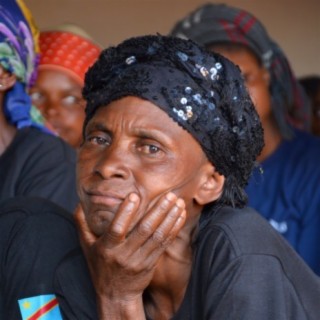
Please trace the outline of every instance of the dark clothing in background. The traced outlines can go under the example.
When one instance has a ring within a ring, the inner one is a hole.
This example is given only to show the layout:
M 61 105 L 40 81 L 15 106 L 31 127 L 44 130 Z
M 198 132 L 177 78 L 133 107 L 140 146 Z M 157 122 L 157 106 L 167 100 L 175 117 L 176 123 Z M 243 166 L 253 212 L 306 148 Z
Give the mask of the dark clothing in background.
M 0 202 L 0 301 L 2 309 L 2 314 L 0 314 L 0 319 L 6 319 L 10 320 L 21 319 L 18 302 L 20 299 L 48 294 L 54 294 L 53 285 L 53 276 L 55 268 L 64 255 L 78 245 L 78 240 L 76 230 L 73 223 L 71 214 L 55 204 L 45 199 L 37 198 L 29 198 L 19 197 Z
M 252 320 L 318 320 L 320 313 L 320 280 L 280 235 L 259 215 L 254 210 L 247 208 L 239 210 L 229 208 L 223 208 L 202 226 L 195 246 L 191 278 L 181 307 L 172 319 L 177 320 L 207 320 L 226 319 L 235 320 L 239 319 Z M 72 253 L 64 259 L 58 268 L 55 279 L 56 292 L 64 318 L 69 320 L 88 319 L 98 319 L 95 304 L 95 296 L 85 261 L 80 250 Z
M 249 205 L 254 208 L 266 218 L 276 230 L 286 238 L 292 246 L 315 272 L 320 276 L 320 179 L 320 168 L 319 164 L 320 154 L 320 139 L 305 132 L 294 130 L 294 137 L 289 140 L 283 140 L 277 150 L 261 163 L 263 174 L 257 168 L 250 179 L 246 191 L 249 197 Z
M 72 148 L 59 138 L 42 132 L 36 128 L 29 127 L 18 130 L 14 139 L 5 152 L 0 157 L 0 200 L 18 196 L 34 196 L 48 199 L 55 203 L 72 212 L 75 208 L 78 202 L 78 197 L 76 191 L 76 180 L 75 176 L 76 158 L 76 152 Z

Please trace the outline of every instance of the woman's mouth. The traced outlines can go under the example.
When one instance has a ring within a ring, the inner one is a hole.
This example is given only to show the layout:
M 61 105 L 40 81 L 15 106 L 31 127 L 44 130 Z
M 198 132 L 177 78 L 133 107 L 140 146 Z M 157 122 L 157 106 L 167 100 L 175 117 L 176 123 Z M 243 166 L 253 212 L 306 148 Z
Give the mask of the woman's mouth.
M 125 198 L 126 197 L 122 195 L 115 192 L 107 191 L 101 191 L 97 189 L 98 190 L 91 190 L 87 192 L 86 192 L 90 202 L 92 204 L 101 208 L 105 207 L 107 209 L 118 208 Z

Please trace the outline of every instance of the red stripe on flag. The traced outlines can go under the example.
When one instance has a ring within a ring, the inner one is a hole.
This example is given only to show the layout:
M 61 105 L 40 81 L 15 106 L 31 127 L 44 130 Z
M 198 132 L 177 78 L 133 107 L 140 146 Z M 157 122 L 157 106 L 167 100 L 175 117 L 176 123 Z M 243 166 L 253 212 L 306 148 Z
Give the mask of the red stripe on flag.
M 45 305 L 43 306 L 30 317 L 29 316 L 28 320 L 35 320 L 40 319 L 38 318 L 51 310 L 56 306 L 58 305 L 58 302 L 56 298 L 54 298 L 54 299 L 50 301 Z

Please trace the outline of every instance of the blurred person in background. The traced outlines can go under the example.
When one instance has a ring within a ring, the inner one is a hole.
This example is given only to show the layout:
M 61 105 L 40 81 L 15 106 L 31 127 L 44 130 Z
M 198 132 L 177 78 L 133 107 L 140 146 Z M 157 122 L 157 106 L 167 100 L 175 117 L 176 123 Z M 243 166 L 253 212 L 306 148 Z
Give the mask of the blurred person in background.
M 40 33 L 40 61 L 38 71 L 38 76 L 34 86 L 31 89 L 30 93 L 33 104 L 40 110 L 42 114 L 51 126 L 54 132 L 74 148 L 78 148 L 82 139 L 82 128 L 85 115 L 84 109 L 85 107 L 81 92 L 84 80 L 85 73 L 97 58 L 100 52 L 100 47 L 94 43 L 90 36 L 83 30 L 76 25 L 66 24 Z
M 17 319 L 20 312 L 24 319 L 30 319 L 44 311 L 53 319 L 98 319 L 103 320 L 130 319 L 135 320 L 156 319 L 197 320 L 201 319 L 292 320 L 318 320 L 319 312 L 320 280 L 282 236 L 278 234 L 262 216 L 246 206 L 247 198 L 244 188 L 263 145 L 263 130 L 256 110 L 244 85 L 239 68 L 220 55 L 209 52 L 191 41 L 157 35 L 131 38 L 118 45 L 104 50 L 97 61 L 88 71 L 83 92 L 87 103 L 83 135 L 84 141 L 79 148 L 77 184 L 81 204 L 75 212 L 81 247 L 64 254 L 67 246 L 76 244 L 78 238 L 68 216 L 50 202 L 34 200 L 31 204 L 21 200 L 7 201 L 2 208 L 2 214 L 13 228 L 6 228 L 0 222 L 0 263 L 6 314 L 1 315 L 3 319 Z M 24 225 L 14 222 L 26 209 L 33 223 Z M 31 263 L 27 252 L 37 258 Z
M 28 90 L 35 80 L 37 74 L 36 70 L 39 59 L 38 38 L 38 31 L 26 6 L 23 1 L 0 0 L 0 182 L 0 200 L 17 196 L 36 196 L 49 199 L 68 210 L 73 211 L 78 201 L 75 185 L 75 165 L 76 155 L 74 150 L 62 140 L 54 136 L 44 125 L 40 113 L 32 106 Z
M 320 136 L 320 76 L 307 76 L 299 78 L 299 81 L 302 86 L 309 97 L 311 101 L 312 111 L 312 125 L 311 129 L 313 134 L 319 136 Z
M 262 214 L 278 232 L 284 236 L 316 273 L 320 275 L 320 193 L 319 189 L 320 181 L 320 169 L 319 165 L 320 151 L 320 141 L 307 132 L 310 126 L 310 110 L 309 101 L 294 75 L 287 59 L 278 45 L 271 39 L 263 25 L 252 14 L 241 9 L 222 4 L 205 4 L 189 14 L 175 25 L 171 34 L 179 37 L 191 39 L 204 46 L 208 49 L 223 55 L 240 67 L 248 89 L 262 122 L 264 133 L 265 146 L 258 158 L 260 164 L 254 172 L 246 189 L 249 196 L 249 204 Z

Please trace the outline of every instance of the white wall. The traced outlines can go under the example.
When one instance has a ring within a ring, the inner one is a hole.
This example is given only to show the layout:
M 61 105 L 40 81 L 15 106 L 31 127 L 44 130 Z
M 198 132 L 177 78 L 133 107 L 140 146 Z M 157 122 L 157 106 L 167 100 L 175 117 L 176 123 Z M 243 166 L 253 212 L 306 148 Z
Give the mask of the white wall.
M 103 47 L 118 43 L 127 37 L 158 32 L 162 34 L 167 34 L 175 22 L 189 12 L 206 1 L 196 0 L 24 0 L 31 10 L 39 28 L 48 28 L 63 23 L 70 22 L 78 24 L 91 34 Z M 270 34 L 280 45 L 286 53 L 297 76 L 320 73 L 320 0 L 226 0 L 225 3 L 246 9 L 255 15 L 264 23 Z M 220 3 L 223 1 L 215 1 Z

